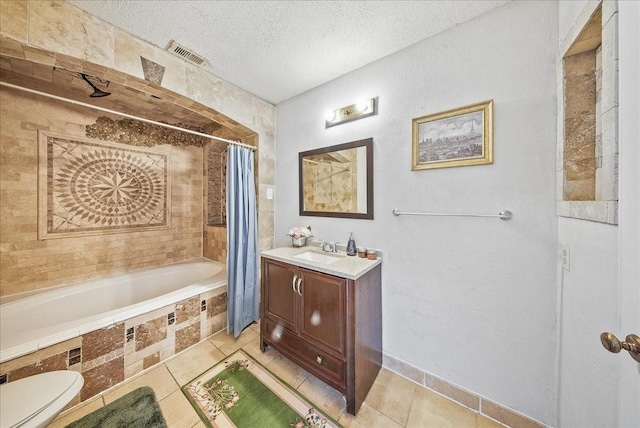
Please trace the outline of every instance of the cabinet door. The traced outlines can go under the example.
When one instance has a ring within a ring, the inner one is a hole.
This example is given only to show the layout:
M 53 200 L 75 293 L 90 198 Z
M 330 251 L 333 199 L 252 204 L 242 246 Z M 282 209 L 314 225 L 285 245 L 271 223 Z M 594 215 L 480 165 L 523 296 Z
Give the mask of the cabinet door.
M 346 283 L 344 279 L 304 269 L 299 269 L 303 279 L 301 285 L 301 309 L 299 321 L 299 331 L 300 335 L 311 341 L 337 351 L 344 356 L 346 321 L 345 299 L 346 289 Z
M 266 281 L 264 289 L 265 309 L 265 315 L 271 318 L 279 324 L 292 330 L 296 331 L 297 299 L 298 295 L 294 290 L 294 276 L 296 272 L 295 267 L 268 260 L 265 264 L 266 271 L 262 273 L 264 280 Z

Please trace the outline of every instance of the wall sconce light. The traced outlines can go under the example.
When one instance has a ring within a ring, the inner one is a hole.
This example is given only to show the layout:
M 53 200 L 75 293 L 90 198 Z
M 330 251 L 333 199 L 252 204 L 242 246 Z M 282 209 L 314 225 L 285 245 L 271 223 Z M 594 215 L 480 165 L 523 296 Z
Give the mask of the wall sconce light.
M 377 114 L 377 98 L 367 98 L 359 101 L 355 104 L 327 112 L 325 116 L 325 128 L 327 128 L 348 122 L 375 115 Z

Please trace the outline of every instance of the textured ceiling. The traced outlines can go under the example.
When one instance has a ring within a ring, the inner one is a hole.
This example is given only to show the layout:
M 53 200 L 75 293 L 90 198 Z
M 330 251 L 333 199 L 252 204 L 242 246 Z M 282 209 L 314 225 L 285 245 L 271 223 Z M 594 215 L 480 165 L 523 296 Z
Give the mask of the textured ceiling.
M 118 0 L 66 0 L 70 3 L 104 20 L 161 48 L 165 48 L 172 39 L 207 59 L 210 64 L 206 67 L 216 75 L 274 104 L 290 98 L 470 19 L 507 2 L 507 0 L 383 1 L 210 1 Z

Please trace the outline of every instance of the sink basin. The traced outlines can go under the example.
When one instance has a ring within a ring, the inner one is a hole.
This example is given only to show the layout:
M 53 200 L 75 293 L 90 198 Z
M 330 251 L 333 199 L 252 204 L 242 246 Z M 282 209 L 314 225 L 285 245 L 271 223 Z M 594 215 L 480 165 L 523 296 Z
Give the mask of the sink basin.
M 336 262 L 340 260 L 345 256 L 340 254 L 330 253 L 320 253 L 312 251 L 309 251 L 302 253 L 293 257 L 303 260 L 315 262 L 325 264 L 331 264 Z

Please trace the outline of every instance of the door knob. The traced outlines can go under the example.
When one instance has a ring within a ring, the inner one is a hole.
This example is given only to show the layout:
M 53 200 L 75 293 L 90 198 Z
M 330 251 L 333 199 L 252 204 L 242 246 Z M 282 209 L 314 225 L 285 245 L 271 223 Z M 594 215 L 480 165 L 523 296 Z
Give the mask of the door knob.
M 603 332 L 600 337 L 602 345 L 609 351 L 613 353 L 619 353 L 622 349 L 627 350 L 632 358 L 640 363 L 640 337 L 636 335 L 632 334 L 626 336 L 625 341 L 620 341 L 614 334 L 607 332 Z

